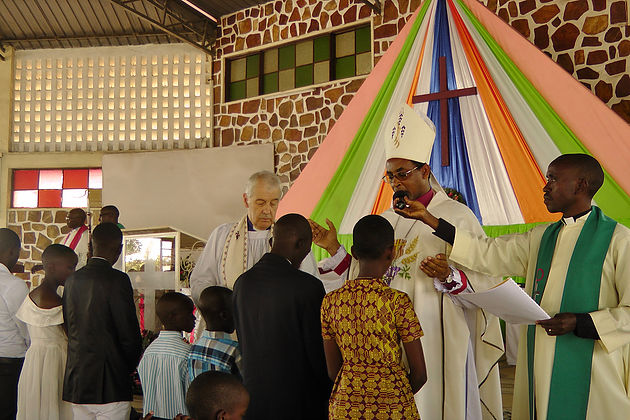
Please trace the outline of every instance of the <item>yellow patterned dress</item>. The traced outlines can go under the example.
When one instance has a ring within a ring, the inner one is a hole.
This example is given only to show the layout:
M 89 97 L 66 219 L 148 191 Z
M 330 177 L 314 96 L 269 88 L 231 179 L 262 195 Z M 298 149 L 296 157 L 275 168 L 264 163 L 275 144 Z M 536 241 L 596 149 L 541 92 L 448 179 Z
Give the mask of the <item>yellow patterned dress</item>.
M 402 360 L 402 350 L 399 342 L 410 342 L 420 338 L 423 333 L 410 299 L 405 293 L 388 287 L 382 279 L 368 278 L 358 278 L 346 282 L 344 286 L 326 295 L 322 304 L 322 333 L 324 340 L 335 340 L 343 356 L 343 365 L 335 381 L 329 405 L 329 419 L 420 419 Z

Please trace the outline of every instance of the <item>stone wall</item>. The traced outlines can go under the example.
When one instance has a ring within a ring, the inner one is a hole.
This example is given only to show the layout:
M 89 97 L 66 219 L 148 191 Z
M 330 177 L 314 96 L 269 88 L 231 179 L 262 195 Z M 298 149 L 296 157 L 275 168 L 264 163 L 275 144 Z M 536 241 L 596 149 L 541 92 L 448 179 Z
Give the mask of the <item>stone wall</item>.
M 41 264 L 41 256 L 45 248 L 53 243 L 59 243 L 70 229 L 66 225 L 66 217 L 69 209 L 10 209 L 8 213 L 8 227 L 17 233 L 20 237 L 22 241 L 22 250 L 19 259 L 19 263 L 24 265 L 24 273 L 16 274 L 20 277 L 32 283 L 32 287 L 36 287 L 43 276 L 43 271 L 40 271 L 35 274 L 31 274 L 31 270 L 34 265 Z
M 285 191 L 302 170 L 361 85 L 365 77 L 344 80 L 313 88 L 306 88 L 291 94 L 278 93 L 226 104 L 222 102 L 223 77 L 221 57 L 225 54 L 242 51 L 265 44 L 286 41 L 299 36 L 337 27 L 368 18 L 372 20 L 374 64 L 376 64 L 407 20 L 420 4 L 422 0 L 384 0 L 382 15 L 377 15 L 367 5 L 351 0 L 276 0 L 222 17 L 220 25 L 222 32 L 216 43 L 218 53 L 213 62 L 214 70 L 215 130 L 214 134 L 215 146 L 272 142 L 275 146 L 275 172 L 281 177 Z
M 630 26 L 628 26 L 627 0 L 587 0 L 565 1 L 541 0 L 479 0 L 523 35 L 582 83 L 630 124 L 630 77 L 628 73 L 630 52 Z

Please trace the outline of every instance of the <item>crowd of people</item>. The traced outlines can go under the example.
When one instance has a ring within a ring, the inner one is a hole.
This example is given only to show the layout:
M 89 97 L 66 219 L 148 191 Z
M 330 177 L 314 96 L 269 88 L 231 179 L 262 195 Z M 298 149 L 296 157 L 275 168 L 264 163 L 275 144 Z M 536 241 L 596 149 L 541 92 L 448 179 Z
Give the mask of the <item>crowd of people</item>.
M 428 166 L 435 131 L 429 120 L 405 105 L 392 121 L 392 129 L 385 140 L 386 180 L 394 190 L 393 208 L 382 215 L 366 215 L 354 225 L 350 253 L 339 243 L 334 224 L 327 220 L 327 228 L 296 213 L 275 218 L 281 192 L 278 177 L 265 171 L 251 175 L 243 197 L 247 213 L 239 221 L 219 226 L 211 234 L 191 276 L 192 299 L 181 292 L 167 292 L 157 301 L 156 312 L 164 328 L 144 352 L 129 277 L 115 268 L 122 248 L 122 235 L 114 209 L 91 232 L 85 264 L 80 268 L 85 215 L 73 210 L 67 219 L 71 231 L 61 244 L 50 245 L 41 256 L 45 277 L 30 293 L 24 282 L 10 273 L 20 254 L 20 238 L 10 229 L 0 229 L 0 366 L 1 418 L 38 419 L 127 419 L 131 417 L 132 375 L 137 369 L 143 391 L 143 419 L 423 419 L 470 420 L 503 418 L 497 361 L 504 350 L 498 320 L 482 308 L 463 305 L 456 295 L 493 288 L 506 275 L 526 276 L 526 291 L 552 317 L 522 329 L 512 419 L 608 419 L 630 410 L 629 385 L 630 334 L 629 283 L 630 230 L 604 215 L 592 201 L 605 176 L 597 160 L 585 154 L 561 155 L 549 165 L 543 196 L 549 212 L 563 214 L 559 222 L 539 226 L 525 233 L 487 239 L 469 208 L 447 197 Z M 310 250 L 313 243 L 327 250 L 331 257 L 316 263 Z M 196 329 L 196 342 L 188 343 L 183 335 Z

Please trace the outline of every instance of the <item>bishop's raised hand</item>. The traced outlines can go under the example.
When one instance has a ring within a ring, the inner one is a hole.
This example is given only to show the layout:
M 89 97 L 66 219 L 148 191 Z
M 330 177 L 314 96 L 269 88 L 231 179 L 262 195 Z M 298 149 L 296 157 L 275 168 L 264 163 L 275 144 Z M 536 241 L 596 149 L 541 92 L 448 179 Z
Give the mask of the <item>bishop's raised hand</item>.
M 313 237 L 312 240 L 314 244 L 324 249 L 332 256 L 336 254 L 341 245 L 338 241 L 336 228 L 333 223 L 328 219 L 326 219 L 327 229 L 311 219 L 307 219 L 311 227 Z

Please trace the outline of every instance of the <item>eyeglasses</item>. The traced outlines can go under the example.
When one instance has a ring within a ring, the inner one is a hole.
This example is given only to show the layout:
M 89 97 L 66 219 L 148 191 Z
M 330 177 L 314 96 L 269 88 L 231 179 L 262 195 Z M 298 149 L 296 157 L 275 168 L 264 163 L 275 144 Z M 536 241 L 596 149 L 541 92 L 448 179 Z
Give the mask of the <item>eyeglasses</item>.
M 385 182 L 389 182 L 389 183 L 393 182 L 394 178 L 395 178 L 400 181 L 403 181 L 407 179 L 414 170 L 419 169 L 425 165 L 420 165 L 422 166 L 417 166 L 408 170 L 403 172 L 391 173 L 385 173 L 387 174 L 381 178 Z

